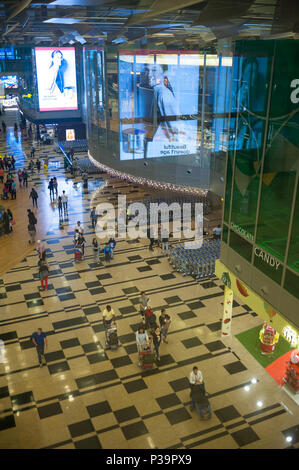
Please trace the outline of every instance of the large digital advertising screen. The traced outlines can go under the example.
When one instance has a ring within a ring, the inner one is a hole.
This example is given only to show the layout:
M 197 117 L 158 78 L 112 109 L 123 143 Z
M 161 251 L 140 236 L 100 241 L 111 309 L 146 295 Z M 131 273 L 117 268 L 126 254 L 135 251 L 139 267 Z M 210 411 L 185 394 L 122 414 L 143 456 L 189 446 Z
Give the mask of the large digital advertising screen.
M 39 100 L 39 107 L 40 111 L 53 111 L 78 110 L 77 93 L 76 68 L 75 53 L 75 47 L 35 47 L 36 68 Z
M 200 60 L 201 56 L 197 53 L 190 53 L 182 51 L 128 51 L 119 52 L 119 118 L 120 126 L 120 160 L 169 157 L 196 154 L 197 148 L 198 110 L 201 83 L 200 78 Z

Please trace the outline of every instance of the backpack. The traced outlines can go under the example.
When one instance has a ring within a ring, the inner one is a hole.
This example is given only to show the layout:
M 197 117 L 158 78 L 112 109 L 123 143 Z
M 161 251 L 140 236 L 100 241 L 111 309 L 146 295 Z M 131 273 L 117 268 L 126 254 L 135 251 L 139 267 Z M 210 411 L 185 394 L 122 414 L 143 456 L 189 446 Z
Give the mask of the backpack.
M 156 324 L 156 316 L 150 308 L 147 308 L 145 311 L 145 323 L 148 328 L 153 328 Z
M 152 310 L 150 308 L 146 308 L 145 313 L 145 318 L 148 319 L 149 319 L 154 315 Z

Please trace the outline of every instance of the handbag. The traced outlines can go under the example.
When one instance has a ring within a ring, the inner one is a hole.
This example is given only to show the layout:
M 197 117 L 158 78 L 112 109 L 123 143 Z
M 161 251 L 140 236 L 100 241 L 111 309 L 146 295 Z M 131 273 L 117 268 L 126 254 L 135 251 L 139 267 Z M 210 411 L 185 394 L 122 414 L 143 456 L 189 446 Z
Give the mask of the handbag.
M 14 219 L 12 219 L 10 223 L 12 224 L 10 225 L 15 225 L 16 223 Z

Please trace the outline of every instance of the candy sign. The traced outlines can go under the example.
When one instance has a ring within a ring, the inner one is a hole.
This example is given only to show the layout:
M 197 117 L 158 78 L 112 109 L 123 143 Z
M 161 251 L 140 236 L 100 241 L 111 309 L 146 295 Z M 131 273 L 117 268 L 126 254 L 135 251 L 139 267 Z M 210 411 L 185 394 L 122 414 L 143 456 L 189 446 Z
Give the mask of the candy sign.
M 297 347 L 297 343 L 299 346 L 299 334 L 297 337 L 297 332 L 289 326 L 288 326 L 283 329 L 283 335 L 288 342 L 290 342 L 291 346 L 296 347 Z

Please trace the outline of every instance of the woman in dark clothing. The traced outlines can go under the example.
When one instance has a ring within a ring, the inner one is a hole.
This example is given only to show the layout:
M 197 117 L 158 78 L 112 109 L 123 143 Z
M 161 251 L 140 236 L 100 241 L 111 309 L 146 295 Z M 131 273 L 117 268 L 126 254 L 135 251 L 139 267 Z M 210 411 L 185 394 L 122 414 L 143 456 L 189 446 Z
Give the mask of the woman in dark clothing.
M 75 241 L 75 246 L 76 248 L 80 248 L 82 252 L 82 258 L 84 255 L 84 249 L 85 243 L 85 239 L 82 234 L 79 233 L 79 236 L 76 242 Z
M 161 342 L 161 335 L 159 327 L 156 324 L 155 327 L 153 331 L 152 332 L 152 337 L 155 350 L 156 356 L 157 361 L 160 361 L 159 349 Z
M 37 205 L 37 201 L 38 195 L 35 189 L 33 187 L 30 193 L 29 198 L 32 198 L 33 208 L 35 205 L 36 209 L 38 207 Z
M 58 198 L 58 199 L 57 203 L 59 212 L 59 217 L 62 216 L 63 210 L 62 199 L 60 195 Z
M 3 218 L 4 227 L 4 231 L 5 235 L 9 234 L 11 230 L 10 229 L 10 223 L 9 216 L 7 212 L 8 211 L 4 211 Z

